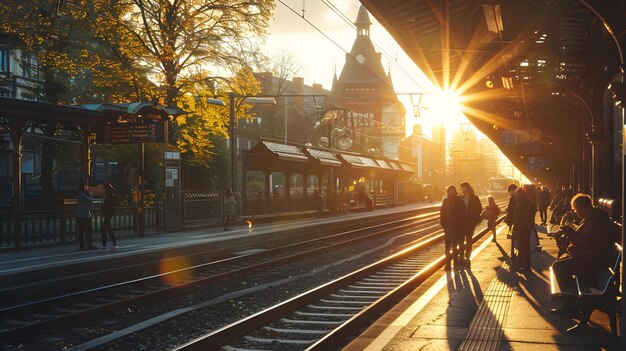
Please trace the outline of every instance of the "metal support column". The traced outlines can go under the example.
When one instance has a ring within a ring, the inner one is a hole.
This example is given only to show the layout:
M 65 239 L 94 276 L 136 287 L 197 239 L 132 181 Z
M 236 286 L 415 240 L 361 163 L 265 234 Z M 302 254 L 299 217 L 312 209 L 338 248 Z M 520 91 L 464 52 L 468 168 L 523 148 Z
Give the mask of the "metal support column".
M 137 179 L 137 186 L 138 194 L 136 214 L 137 232 L 139 237 L 144 237 L 144 191 L 143 187 L 144 179 L 144 143 L 138 143 L 138 156 Z
M 235 95 L 232 91 L 228 93 L 229 99 L 229 141 L 231 157 L 231 187 L 233 192 L 237 191 L 237 186 L 236 182 L 237 178 L 236 170 L 237 164 L 236 136 L 235 121 Z
M 12 151 L 13 195 L 14 226 L 15 244 L 16 247 L 21 246 L 21 212 L 22 182 L 21 171 L 22 165 L 21 144 L 23 132 L 23 122 L 16 118 L 14 118 L 11 132 Z

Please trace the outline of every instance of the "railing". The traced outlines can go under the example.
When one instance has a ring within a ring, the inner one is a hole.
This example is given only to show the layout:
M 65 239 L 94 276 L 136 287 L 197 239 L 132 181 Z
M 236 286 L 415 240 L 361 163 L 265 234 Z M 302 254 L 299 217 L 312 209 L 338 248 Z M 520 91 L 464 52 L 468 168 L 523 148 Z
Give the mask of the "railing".
M 183 207 L 183 228 L 190 228 L 200 226 L 214 225 L 222 222 L 223 215 L 223 206 L 222 191 L 182 191 Z M 239 205 L 241 199 L 237 199 L 238 205 Z
M 27 246 L 77 241 L 76 219 L 73 211 L 62 211 L 26 211 L 21 213 L 21 225 L 20 246 Z M 116 214 L 112 219 L 111 224 L 116 237 L 126 237 L 134 235 L 137 231 L 136 226 L 136 209 L 132 207 L 122 207 L 116 209 Z M 0 213 L 0 247 L 16 247 L 14 213 Z M 144 229 L 146 233 L 160 232 L 159 219 L 159 212 L 157 207 L 145 207 L 144 212 Z M 93 213 L 92 223 L 94 244 L 99 242 L 103 218 L 98 208 Z

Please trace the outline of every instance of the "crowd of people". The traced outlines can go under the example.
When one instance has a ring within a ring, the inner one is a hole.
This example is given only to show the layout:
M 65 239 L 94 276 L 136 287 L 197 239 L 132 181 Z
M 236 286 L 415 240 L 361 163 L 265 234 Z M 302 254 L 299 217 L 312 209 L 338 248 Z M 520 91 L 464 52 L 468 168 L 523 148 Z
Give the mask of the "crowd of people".
M 589 195 L 581 193 L 574 195 L 571 189 L 557 190 L 553 196 L 548 187 L 542 186 L 538 192 L 534 185 L 517 186 L 511 183 L 507 189 L 510 196 L 504 220 L 509 229 L 507 237 L 511 239 L 510 262 L 511 269 L 526 274 L 532 270 L 531 253 L 535 250 L 539 250 L 537 225 L 535 219 L 539 211 L 539 226 L 555 226 L 567 221 L 570 225 L 559 225 L 559 233 L 567 238 L 567 255 L 561 258 L 561 254 L 551 267 L 557 277 L 570 277 L 575 274 L 582 283 L 592 285 L 598 275 L 608 249 L 620 239 L 611 220 L 606 212 L 593 205 L 593 200 Z M 468 183 L 462 183 L 460 194 L 454 185 L 449 186 L 440 210 L 440 219 L 445 235 L 446 270 L 471 267 L 469 261 L 472 245 L 472 236 L 475 227 L 482 218 L 487 220 L 489 230 L 493 232 L 493 242 L 497 242 L 495 224 L 500 211 L 493 197 L 488 197 L 486 206 L 480 215 L 481 204 Z M 576 333 L 588 324 L 590 312 L 584 313 L 576 300 L 566 300 L 563 307 L 551 310 L 555 313 L 579 313 L 580 323 L 568 330 L 569 333 Z M 553 212 L 548 225 L 548 210 Z

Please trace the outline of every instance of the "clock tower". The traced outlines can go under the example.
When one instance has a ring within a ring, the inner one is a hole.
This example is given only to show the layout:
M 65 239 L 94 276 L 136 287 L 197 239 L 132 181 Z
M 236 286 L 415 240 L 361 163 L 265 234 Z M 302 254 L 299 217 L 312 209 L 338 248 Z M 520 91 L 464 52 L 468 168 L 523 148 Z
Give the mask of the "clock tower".
M 350 53 L 346 54 L 346 61 L 339 78 L 335 77 L 328 101 L 329 105 L 326 109 L 331 111 L 326 116 L 334 119 L 331 123 L 350 132 L 353 141 L 351 150 L 358 152 L 366 152 L 380 154 L 394 159 L 398 159 L 398 147 L 405 134 L 405 110 L 395 94 L 390 74 L 386 72 L 381 61 L 381 54 L 376 51 L 370 37 L 370 27 L 372 23 L 366 9 L 361 5 L 355 23 L 357 35 Z

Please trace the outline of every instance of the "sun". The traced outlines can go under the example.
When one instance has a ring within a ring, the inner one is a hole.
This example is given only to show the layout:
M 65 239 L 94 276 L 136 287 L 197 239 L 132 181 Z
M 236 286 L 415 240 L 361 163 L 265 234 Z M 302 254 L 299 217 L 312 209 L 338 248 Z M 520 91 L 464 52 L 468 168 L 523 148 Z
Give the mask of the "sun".
M 442 90 L 429 95 L 426 102 L 428 105 L 429 116 L 432 124 L 443 124 L 447 131 L 452 131 L 459 128 L 460 123 L 466 123 L 467 119 L 462 111 L 462 98 L 457 92 L 450 90 Z

